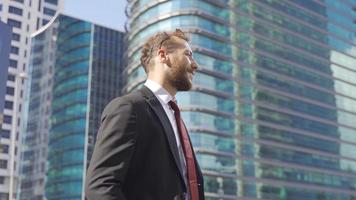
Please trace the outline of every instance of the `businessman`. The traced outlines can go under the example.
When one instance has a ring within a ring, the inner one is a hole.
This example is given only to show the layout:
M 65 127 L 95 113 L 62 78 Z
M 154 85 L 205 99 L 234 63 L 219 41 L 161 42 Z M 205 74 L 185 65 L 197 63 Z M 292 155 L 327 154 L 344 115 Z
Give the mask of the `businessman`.
M 141 62 L 147 74 L 147 80 L 142 88 L 125 96 L 114 99 L 107 105 L 102 114 L 100 128 L 98 132 L 97 139 L 92 158 L 87 173 L 85 187 L 86 199 L 91 200 L 204 200 L 203 178 L 190 141 L 188 133 L 175 100 L 175 94 L 179 91 L 186 91 L 192 88 L 192 80 L 198 66 L 192 55 L 192 51 L 188 43 L 189 41 L 184 32 L 178 29 L 173 32 L 161 32 L 149 38 L 141 50 Z

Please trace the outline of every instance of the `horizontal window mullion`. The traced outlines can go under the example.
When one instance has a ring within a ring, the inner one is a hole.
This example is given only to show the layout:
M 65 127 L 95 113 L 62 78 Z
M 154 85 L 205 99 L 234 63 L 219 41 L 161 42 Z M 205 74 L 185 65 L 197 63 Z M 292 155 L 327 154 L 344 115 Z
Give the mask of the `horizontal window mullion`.
M 293 77 L 286 75 L 280 74 L 280 73 L 269 70 L 267 70 L 258 66 L 254 65 L 241 63 L 239 61 L 240 66 L 244 66 L 245 68 L 254 69 L 262 72 L 265 74 L 269 74 L 280 77 L 284 80 L 291 81 L 293 81 L 304 86 L 309 87 L 316 90 L 331 94 L 336 96 L 340 96 L 351 99 L 355 101 L 356 101 L 356 95 L 355 97 L 351 96 L 335 91 L 335 88 L 329 88 L 322 87 L 313 83 L 309 83 L 305 81 L 297 79 L 294 77 Z M 351 86 L 355 86 L 356 88 L 356 84 Z
M 335 193 L 352 195 L 356 195 L 356 193 L 351 190 L 334 188 L 335 187 L 320 186 L 315 184 L 295 183 L 297 182 L 278 180 L 272 180 L 265 178 L 259 178 L 244 176 L 239 176 L 221 173 L 218 173 L 205 170 L 203 170 L 202 169 L 203 175 L 207 176 L 220 177 L 224 177 L 234 179 L 241 181 L 244 181 L 246 184 L 247 182 L 262 183 L 271 186 L 277 186 L 295 188 L 320 191 L 325 191 Z
M 340 36 L 335 35 L 334 33 L 330 33 L 329 31 L 318 28 L 299 19 L 291 17 L 286 14 L 282 13 L 279 11 L 273 9 L 269 6 L 263 5 L 264 8 L 266 8 L 271 11 L 277 13 L 282 16 L 286 18 L 299 23 L 310 28 L 315 30 L 328 36 L 328 35 L 333 36 L 339 39 L 348 43 L 349 43 L 349 40 Z M 256 4 L 262 4 L 254 0 L 252 1 Z M 352 43 L 351 43 L 349 44 L 356 45 Z
M 323 16 L 318 13 L 313 12 L 310 10 L 302 6 L 290 1 L 283 1 L 284 3 L 288 4 L 293 7 L 297 7 L 297 8 L 309 13 L 310 14 L 324 21 L 325 24 L 331 23 L 347 31 L 352 31 L 344 24 L 340 24 L 342 23 L 336 22 L 336 21 L 326 17 L 327 16 Z M 257 2 L 259 4 L 263 4 L 267 6 L 271 9 L 272 9 L 276 12 L 281 13 L 280 11 L 274 8 L 269 4 Z M 317 24 L 312 24 L 310 25 L 314 26 Z M 291 17 L 296 18 L 295 16 L 291 16 Z M 284 13 L 288 15 L 290 14 L 286 13 Z M 308 23 L 309 25 L 309 22 L 305 22 Z M 256 3 L 256 2 L 257 1 L 253 2 Z
M 251 161 L 255 164 L 262 164 L 271 165 L 275 167 L 280 167 L 286 169 L 291 169 L 302 170 L 306 172 L 311 172 L 319 173 L 331 176 L 336 176 L 339 178 L 343 178 L 341 177 L 353 179 L 351 178 L 356 178 L 356 173 L 351 173 L 347 171 L 338 171 L 329 169 L 319 168 L 311 166 L 307 166 L 305 165 L 292 163 L 276 160 L 267 159 L 261 158 L 251 157 L 238 155 L 229 158 L 236 160 L 236 162 Z M 211 151 L 207 149 L 197 148 L 195 148 L 198 155 L 202 154 L 203 155 L 211 155 L 219 157 L 226 157 L 225 155 L 218 152 Z

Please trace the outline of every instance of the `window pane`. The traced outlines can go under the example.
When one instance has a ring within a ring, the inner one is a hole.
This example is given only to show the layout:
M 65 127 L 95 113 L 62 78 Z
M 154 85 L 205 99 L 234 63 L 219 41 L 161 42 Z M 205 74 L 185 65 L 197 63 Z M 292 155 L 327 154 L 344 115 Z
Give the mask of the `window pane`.
M 12 40 L 16 41 L 20 41 L 20 35 L 16 33 L 13 33 L 12 36 Z
M 11 81 L 15 81 L 15 76 L 10 74 L 8 74 L 8 80 Z
M 19 51 L 19 48 L 17 47 L 11 46 L 11 53 L 14 54 L 18 55 Z
M 5 101 L 5 103 L 4 107 L 8 109 L 12 109 L 13 107 L 13 102 L 9 101 Z
M 13 95 L 14 95 L 14 88 L 12 87 L 6 87 L 6 94 Z
M 8 25 L 13 26 L 11 27 L 21 28 L 21 22 L 17 21 L 18 20 L 8 19 Z
M 10 6 L 9 7 L 9 13 L 11 13 L 22 16 L 23 11 L 22 10 L 22 9 L 16 7 Z
M 10 59 L 10 67 L 17 68 L 17 64 L 18 64 L 16 60 L 14 60 Z
M 7 160 L 0 160 L 0 168 L 5 169 L 7 168 Z
M 56 5 L 58 4 L 58 0 L 45 0 L 45 2 Z
M 55 15 L 55 13 L 56 11 L 52 9 L 50 9 L 45 7 L 44 9 L 44 13 L 48 15 L 52 15 L 51 16 Z
M 4 123 L 11 124 L 12 120 L 12 117 L 7 115 L 4 115 Z
M 10 130 L 5 130 L 3 129 L 1 133 L 1 138 L 5 138 L 9 139 L 10 137 Z

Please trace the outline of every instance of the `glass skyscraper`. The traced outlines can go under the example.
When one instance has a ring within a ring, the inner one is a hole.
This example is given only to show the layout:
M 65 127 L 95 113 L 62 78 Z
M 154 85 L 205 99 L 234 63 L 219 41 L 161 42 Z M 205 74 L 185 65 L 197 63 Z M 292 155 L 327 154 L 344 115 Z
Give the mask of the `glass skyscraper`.
M 57 14 L 45 27 L 34 34 L 33 38 L 31 62 L 32 73 L 31 90 L 29 106 L 29 119 L 24 144 L 22 173 L 23 177 L 21 187 L 21 199 L 76 200 L 84 200 L 83 191 L 83 183 L 86 172 L 86 168 L 90 159 L 96 135 L 100 122 L 100 115 L 105 105 L 112 99 L 120 94 L 120 73 L 122 62 L 123 43 L 124 33 L 89 22 L 61 14 Z
M 24 99 L 28 80 L 30 48 L 31 44 L 30 35 L 39 29 L 50 21 L 57 11 L 62 9 L 64 1 L 60 0 L 0 0 L 0 20 L 10 26 L 12 30 L 10 41 L 11 45 L 10 48 L 9 63 L 6 67 L 7 70 L 5 79 L 6 91 L 5 96 L 0 96 L 1 100 L 5 102 L 5 106 L 3 110 L 4 121 L 0 128 L 2 133 L 0 142 L 7 150 L 0 153 L 0 160 L 1 164 L 0 171 L 0 186 L 0 199 L 5 199 L 14 200 L 18 197 L 20 166 L 21 138 L 24 130 L 23 129 L 26 119 L 26 113 L 23 113 L 26 99 Z M 3 78 L 3 73 L 0 77 Z
M 145 73 L 139 61 L 141 47 L 148 38 L 158 31 L 170 31 L 181 28 L 190 34 L 192 51 L 201 68 L 194 78 L 194 86 L 192 91 L 178 93 L 177 98 L 205 178 L 206 198 L 210 199 L 319 200 L 347 200 L 356 199 L 356 131 L 356 2 L 352 0 L 333 1 L 329 0 L 176 0 L 157 1 L 136 0 L 128 2 L 127 10 L 129 19 L 126 27 L 128 31 L 128 64 L 124 72 L 125 82 L 124 92 L 129 92 L 142 86 L 145 79 Z
M 44 193 L 46 174 L 46 166 L 48 150 L 48 141 L 50 126 L 51 107 L 53 80 L 53 74 L 55 62 L 56 47 L 56 36 L 58 23 L 54 23 L 56 16 L 43 27 L 31 35 L 31 50 L 29 66 L 31 77 L 31 82 L 28 88 L 28 116 L 26 130 L 22 139 L 22 149 L 20 192 L 20 200 L 40 200 L 44 199 Z

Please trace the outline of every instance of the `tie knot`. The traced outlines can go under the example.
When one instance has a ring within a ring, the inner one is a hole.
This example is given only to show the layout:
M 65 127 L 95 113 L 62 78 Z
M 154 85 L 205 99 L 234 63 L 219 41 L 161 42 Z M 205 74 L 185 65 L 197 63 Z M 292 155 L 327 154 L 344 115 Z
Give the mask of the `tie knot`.
M 174 102 L 176 101 L 171 100 L 170 102 L 169 100 L 169 104 L 174 111 L 176 112 L 180 112 L 179 109 L 178 105 Z

